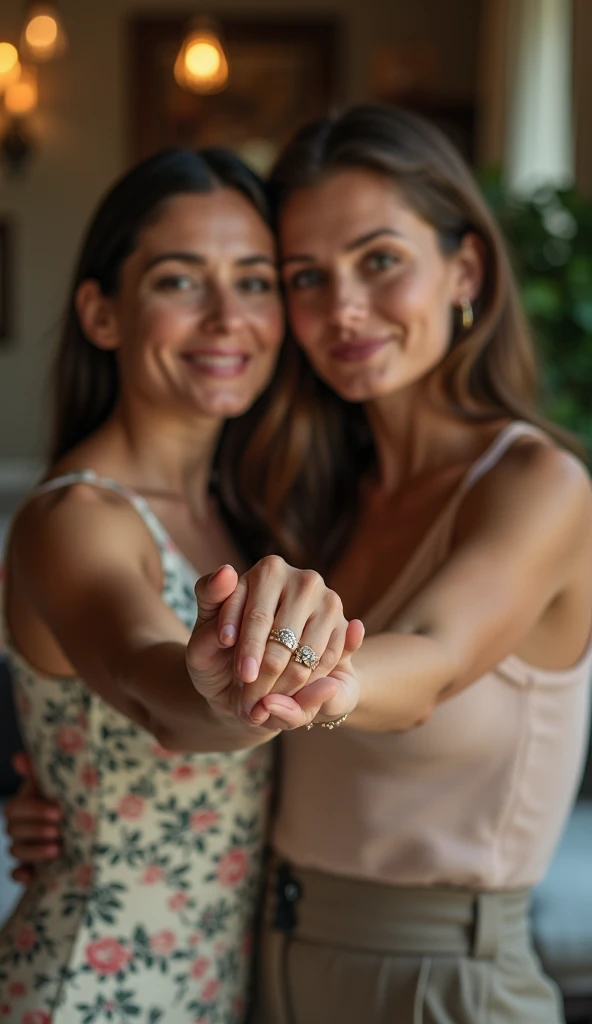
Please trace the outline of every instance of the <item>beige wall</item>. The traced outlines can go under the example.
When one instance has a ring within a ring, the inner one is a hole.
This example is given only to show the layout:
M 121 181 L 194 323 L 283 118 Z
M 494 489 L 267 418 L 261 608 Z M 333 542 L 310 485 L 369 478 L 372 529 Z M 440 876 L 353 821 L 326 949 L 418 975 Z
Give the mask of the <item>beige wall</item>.
M 45 380 L 65 292 L 81 230 L 98 195 L 125 165 L 125 79 L 124 30 L 127 13 L 141 9 L 168 9 L 164 0 L 62 0 L 61 7 L 70 39 L 69 53 L 60 61 L 42 68 L 40 75 L 40 106 L 31 123 L 39 148 L 26 174 L 18 179 L 0 178 L 0 216 L 9 214 L 15 224 L 17 238 L 16 267 L 18 336 L 9 348 L 0 349 L 0 486 L 5 458 L 22 459 L 38 456 L 44 449 L 47 422 L 44 404 Z M 347 100 L 365 98 L 375 44 L 430 39 L 439 48 L 438 85 L 449 96 L 462 97 L 472 93 L 477 63 L 476 38 L 479 0 L 455 0 L 454 4 L 433 0 L 297 0 L 256 0 L 257 12 L 326 14 L 336 12 L 343 15 Z M 17 32 L 23 5 L 22 0 L 1 0 L 0 33 Z M 216 0 L 215 9 L 248 13 L 254 5 L 246 0 Z

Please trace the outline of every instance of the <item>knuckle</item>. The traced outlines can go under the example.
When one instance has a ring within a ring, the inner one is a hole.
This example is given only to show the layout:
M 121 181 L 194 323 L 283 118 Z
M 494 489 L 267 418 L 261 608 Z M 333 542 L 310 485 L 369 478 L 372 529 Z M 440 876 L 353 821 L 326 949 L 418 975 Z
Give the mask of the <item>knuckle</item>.
M 265 652 L 261 663 L 260 674 L 273 676 L 277 676 L 284 671 L 286 664 L 286 656 L 282 654 L 281 650 L 275 650 L 274 648 L 268 647 Z
M 276 554 L 270 554 L 261 559 L 254 568 L 266 575 L 274 575 L 285 571 L 286 563 L 282 557 Z
M 300 588 L 305 592 L 310 592 L 318 588 L 323 582 L 323 580 L 319 573 L 312 569 L 303 569 L 300 574 Z
M 254 606 L 247 611 L 246 618 L 250 626 L 260 626 L 270 631 L 273 624 L 273 617 L 270 611 L 260 606 Z
M 297 690 L 305 683 L 309 680 L 312 671 L 306 666 L 292 660 L 286 670 L 285 675 L 285 679 L 289 689 Z
M 336 616 L 343 618 L 343 603 L 339 595 L 335 591 L 328 589 L 325 595 L 325 601 L 327 610 Z

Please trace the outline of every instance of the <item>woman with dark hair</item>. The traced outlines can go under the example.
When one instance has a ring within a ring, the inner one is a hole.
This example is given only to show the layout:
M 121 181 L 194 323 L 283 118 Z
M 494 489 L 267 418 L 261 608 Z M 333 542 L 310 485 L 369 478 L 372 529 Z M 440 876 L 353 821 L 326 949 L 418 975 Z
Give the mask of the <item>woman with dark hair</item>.
M 342 675 L 342 689 L 323 711 L 348 716 L 337 730 L 288 733 L 282 740 L 281 792 L 272 839 L 276 856 L 261 961 L 261 1020 L 268 1024 L 318 1024 L 354 1022 L 412 1024 L 556 1024 L 563 1017 L 554 990 L 543 977 L 532 951 L 527 920 L 528 891 L 543 875 L 574 798 L 586 748 L 592 654 L 592 503 L 589 479 L 581 463 L 554 442 L 570 444 L 535 410 L 535 360 L 503 242 L 469 171 L 450 143 L 425 121 L 391 108 L 361 107 L 307 128 L 286 148 L 272 178 L 289 323 L 304 354 L 296 395 L 275 435 L 279 450 L 287 453 L 279 494 L 275 472 L 267 480 L 277 548 L 297 564 L 316 564 L 344 600 L 345 613 L 363 618 L 368 635 L 354 659 L 357 681 Z M 269 711 L 289 724 L 298 703 L 281 682 L 251 713 L 259 724 Z M 244 454 L 254 459 L 264 423 Z
M 325 677 L 361 640 L 360 624 L 347 627 L 339 600 L 315 573 L 292 569 L 279 557 L 262 558 L 238 580 L 237 573 L 256 559 L 264 531 L 243 527 L 217 492 L 214 465 L 226 419 L 233 417 L 242 436 L 270 402 L 266 392 L 284 335 L 274 244 L 260 182 L 237 158 L 221 151 L 172 151 L 151 158 L 127 174 L 104 199 L 89 229 L 75 277 L 55 374 L 56 422 L 50 473 L 16 515 L 7 549 L 5 607 L 7 642 L 23 727 L 37 780 L 64 815 L 61 857 L 42 870 L 0 935 L 0 1001 L 4 1015 L 21 1024 L 134 1019 L 233 1024 L 243 1020 L 252 926 L 265 830 L 273 721 L 260 730 L 235 712 L 255 678 L 310 683 L 311 704 L 301 723 L 309 721 L 337 685 Z M 235 630 L 230 619 L 240 611 L 243 624 Z M 241 418 L 254 405 L 253 419 Z

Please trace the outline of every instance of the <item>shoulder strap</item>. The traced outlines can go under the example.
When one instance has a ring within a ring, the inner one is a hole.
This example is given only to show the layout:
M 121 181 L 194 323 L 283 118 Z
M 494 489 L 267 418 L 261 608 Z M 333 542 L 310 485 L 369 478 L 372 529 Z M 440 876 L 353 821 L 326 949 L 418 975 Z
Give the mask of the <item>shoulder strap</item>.
M 536 437 L 542 440 L 546 440 L 546 436 L 542 430 L 526 422 L 517 421 L 510 424 L 500 432 L 489 447 L 472 465 L 463 479 L 459 493 L 459 497 L 463 496 L 471 487 L 491 470 L 501 459 L 513 444 L 517 438 L 524 436 Z
M 42 483 L 29 494 L 26 501 L 38 496 L 65 488 L 77 483 L 81 483 L 113 491 L 131 504 L 143 520 L 161 553 L 165 550 L 170 541 L 168 533 L 142 497 L 125 485 L 112 479 L 99 476 L 94 470 L 84 469 L 59 476 Z

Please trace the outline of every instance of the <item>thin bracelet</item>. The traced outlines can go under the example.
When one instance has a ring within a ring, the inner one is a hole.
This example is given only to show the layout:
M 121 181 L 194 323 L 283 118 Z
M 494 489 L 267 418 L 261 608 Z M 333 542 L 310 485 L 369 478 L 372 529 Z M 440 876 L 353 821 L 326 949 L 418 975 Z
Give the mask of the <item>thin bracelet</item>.
M 335 728 L 340 726 L 348 717 L 349 712 L 337 719 L 329 722 L 323 723 L 316 723 L 312 722 L 307 725 L 307 731 L 318 725 L 323 728 L 331 730 Z

